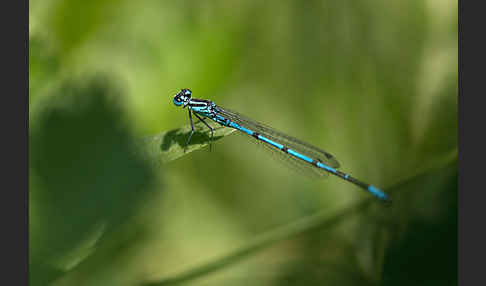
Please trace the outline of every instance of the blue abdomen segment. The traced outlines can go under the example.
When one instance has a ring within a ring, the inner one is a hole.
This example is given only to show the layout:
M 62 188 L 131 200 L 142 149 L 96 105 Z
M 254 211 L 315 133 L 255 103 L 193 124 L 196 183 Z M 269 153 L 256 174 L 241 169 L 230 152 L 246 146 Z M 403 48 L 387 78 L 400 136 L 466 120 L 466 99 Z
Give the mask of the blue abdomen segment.
M 368 191 L 372 194 L 377 197 L 381 200 L 387 202 L 391 202 L 391 200 L 388 195 L 379 189 L 372 185 L 369 185 L 368 187 Z
M 372 185 L 367 184 L 353 177 L 348 174 L 342 172 L 325 164 L 319 159 L 309 157 L 285 146 L 268 138 L 264 135 L 258 133 L 232 121 L 218 114 L 211 118 L 222 125 L 229 127 L 234 128 L 261 141 L 278 149 L 297 159 L 304 161 L 313 166 L 324 170 L 330 173 L 354 184 L 365 190 L 384 202 L 391 202 L 389 196 L 379 189 Z

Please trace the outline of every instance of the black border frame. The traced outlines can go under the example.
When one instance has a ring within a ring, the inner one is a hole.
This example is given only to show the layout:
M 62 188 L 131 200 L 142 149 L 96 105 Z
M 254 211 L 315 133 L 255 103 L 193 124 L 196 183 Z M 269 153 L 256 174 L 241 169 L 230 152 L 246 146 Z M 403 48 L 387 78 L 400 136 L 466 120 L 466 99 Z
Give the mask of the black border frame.
M 2 180 L 2 195 L 0 213 L 4 227 L 2 234 L 2 257 L 5 264 L 2 279 L 2 284 L 9 285 L 29 285 L 29 239 L 28 235 L 29 219 L 28 188 L 29 176 L 28 161 L 29 147 L 28 142 L 29 110 L 29 84 L 28 80 L 29 60 L 28 56 L 29 46 L 29 1 L 8 1 L 2 2 L 2 29 L 6 37 L 2 42 L 3 57 L 2 64 L 3 71 L 2 78 L 2 110 L 1 114 L 2 134 L 2 161 L 3 165 Z
M 484 10 L 477 5 L 473 7 L 473 3 L 481 3 L 469 1 L 465 6 L 464 1 L 458 0 L 458 151 L 458 184 L 459 188 L 458 193 L 458 275 L 459 285 L 476 285 L 478 281 L 484 280 L 483 273 L 483 262 L 479 259 L 483 256 L 486 237 L 482 230 L 484 223 L 482 213 L 485 209 L 485 189 L 482 180 L 485 176 L 483 171 L 484 157 L 484 151 L 480 154 L 486 144 L 486 140 L 482 138 L 483 123 L 482 118 L 484 106 L 479 101 L 474 103 L 473 99 L 482 99 L 484 76 L 482 61 L 478 57 L 486 50 L 484 44 L 474 40 L 481 40 L 483 33 L 483 26 Z M 466 139 L 466 128 L 471 135 Z M 467 46 L 463 39 L 468 39 Z M 469 164 L 468 169 L 465 164 Z
M 2 161 L 3 165 L 2 180 L 2 195 L 0 213 L 4 227 L 1 237 L 3 241 L 2 246 L 2 257 L 5 265 L 2 277 L 2 284 L 9 285 L 29 285 L 29 238 L 28 234 L 29 220 L 29 206 L 28 202 L 29 180 L 28 158 L 29 152 L 28 138 L 29 116 L 29 84 L 28 80 L 29 60 L 28 56 L 29 46 L 29 1 L 23 1 L 4 1 L 2 7 L 2 29 L 6 37 L 2 43 L 3 56 L 2 65 L 3 70 L 2 79 L 2 110 L 1 114 L 2 134 Z

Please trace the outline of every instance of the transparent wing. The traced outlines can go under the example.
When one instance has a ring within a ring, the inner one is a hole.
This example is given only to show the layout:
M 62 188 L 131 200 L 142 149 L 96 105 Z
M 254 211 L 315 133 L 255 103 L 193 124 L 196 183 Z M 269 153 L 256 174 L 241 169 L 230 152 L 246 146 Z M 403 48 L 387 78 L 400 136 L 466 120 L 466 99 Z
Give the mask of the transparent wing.
M 323 163 L 333 168 L 339 168 L 340 164 L 332 155 L 325 151 L 310 144 L 301 141 L 295 138 L 278 131 L 264 124 L 255 121 L 243 115 L 225 108 L 217 106 L 216 108 L 217 112 L 224 117 L 246 128 L 259 133 L 261 135 L 266 137 L 271 140 L 283 145 L 288 148 L 298 152 L 306 156 L 316 160 L 319 160 Z M 309 175 L 314 176 L 316 175 L 321 177 L 328 174 L 324 169 L 316 168 L 310 164 L 286 154 L 277 149 L 267 145 L 268 149 L 273 151 L 276 153 L 284 155 L 285 161 L 300 169 L 305 168 Z
M 289 169 L 303 176 L 313 179 L 325 178 L 328 177 L 329 173 L 325 171 L 299 159 L 293 156 L 289 155 L 274 147 L 262 141 L 252 138 L 251 142 L 255 144 L 264 150 L 266 154 L 270 155 L 272 159 L 276 160 Z M 248 134 L 241 132 L 237 132 L 240 136 L 244 136 L 248 137 Z

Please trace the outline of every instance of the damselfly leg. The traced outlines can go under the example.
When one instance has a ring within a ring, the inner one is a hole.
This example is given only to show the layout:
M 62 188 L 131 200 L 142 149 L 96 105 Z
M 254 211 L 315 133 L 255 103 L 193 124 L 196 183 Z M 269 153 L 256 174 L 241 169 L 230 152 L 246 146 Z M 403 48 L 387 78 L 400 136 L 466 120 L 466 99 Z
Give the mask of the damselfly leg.
M 210 141 L 209 148 L 210 146 L 210 152 L 212 149 L 212 145 L 214 133 L 214 128 L 213 128 L 202 118 L 196 113 L 194 113 L 194 114 L 198 120 L 199 119 L 210 131 L 211 132 Z M 191 127 L 191 131 L 186 141 L 185 147 L 184 148 L 184 152 L 186 152 L 191 139 L 194 133 L 194 126 L 191 114 L 191 109 L 188 109 L 188 111 Z
M 188 112 L 191 126 L 191 130 L 190 134 L 187 139 L 186 142 L 184 149 L 184 154 L 187 150 L 187 148 L 190 141 L 194 132 L 194 126 L 191 114 L 191 109 L 188 109 Z
M 211 133 L 209 148 L 211 152 L 212 149 L 212 146 L 214 129 L 206 122 L 205 121 L 204 119 L 197 115 L 197 113 L 194 113 L 195 116 L 202 122 L 207 126 L 205 127 L 208 127 Z

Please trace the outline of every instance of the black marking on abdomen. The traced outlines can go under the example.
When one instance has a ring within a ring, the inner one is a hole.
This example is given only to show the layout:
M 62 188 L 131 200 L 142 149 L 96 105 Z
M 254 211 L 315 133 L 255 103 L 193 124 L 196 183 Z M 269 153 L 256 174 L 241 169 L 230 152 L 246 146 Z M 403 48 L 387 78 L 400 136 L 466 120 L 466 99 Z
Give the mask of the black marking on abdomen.
M 317 159 L 313 159 L 312 162 L 313 165 L 317 167 L 318 167 L 318 163 L 322 163 L 323 162 L 319 159 L 315 160 Z
M 347 175 L 346 177 L 347 174 L 342 172 L 338 170 L 336 170 L 336 175 L 344 179 L 346 179 Z M 349 176 L 348 177 L 349 179 Z
M 257 139 L 259 139 L 259 136 L 260 134 L 256 132 L 253 132 L 252 136 Z
M 370 185 L 356 179 L 348 174 L 344 173 L 340 171 L 336 170 L 336 175 L 348 181 L 353 183 L 358 186 L 367 190 Z
M 285 153 L 288 153 L 288 148 L 284 146 L 280 149 Z

